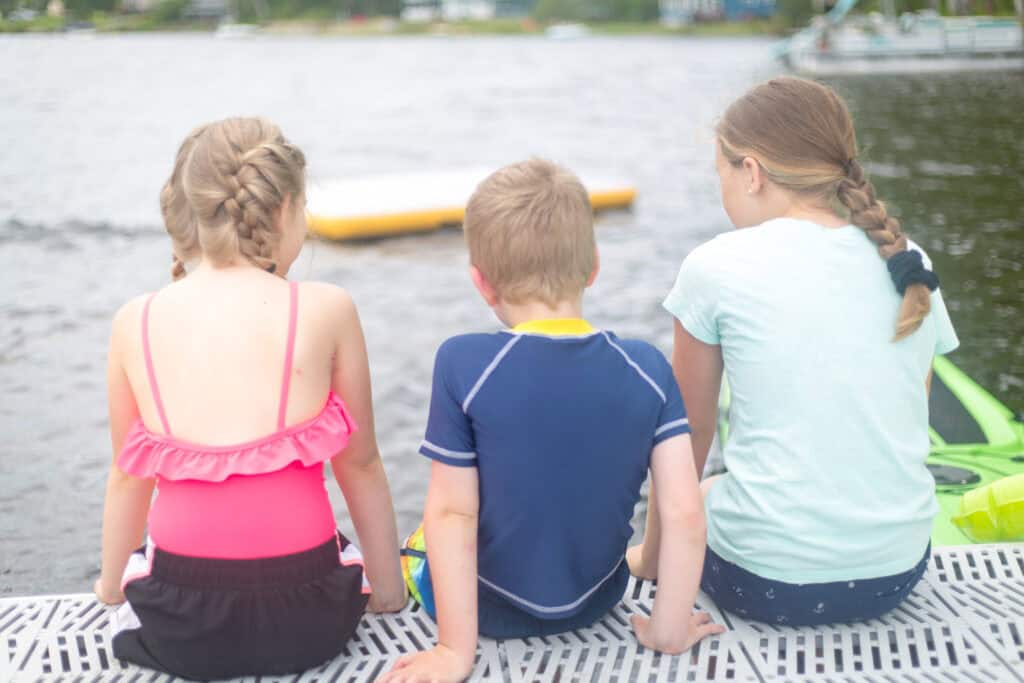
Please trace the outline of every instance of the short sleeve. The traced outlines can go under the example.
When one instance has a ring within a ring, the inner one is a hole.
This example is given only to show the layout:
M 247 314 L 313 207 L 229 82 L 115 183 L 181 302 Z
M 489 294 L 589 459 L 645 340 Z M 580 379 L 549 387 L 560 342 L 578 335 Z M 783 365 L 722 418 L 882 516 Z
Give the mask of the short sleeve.
M 933 318 L 935 324 L 936 336 L 935 355 L 944 355 L 958 348 L 960 342 L 953 326 L 943 299 L 940 288 L 931 293 L 931 307 L 930 314 Z
M 447 377 L 451 369 L 446 361 L 445 345 L 436 354 L 428 421 L 425 437 L 419 450 L 422 455 L 445 464 L 458 467 L 471 467 L 477 465 L 477 458 L 472 430 L 468 416 L 463 412 L 460 398 L 452 390 L 452 384 Z
M 654 445 L 678 435 L 687 434 L 691 432 L 683 400 L 670 366 L 662 357 L 663 370 L 660 384 L 665 398 L 654 435 Z
M 935 355 L 944 355 L 958 348 L 960 343 L 953 326 L 943 299 L 940 289 L 936 289 L 931 295 L 930 314 L 935 324 L 936 334 Z M 933 264 L 927 253 L 915 242 L 908 240 L 908 248 L 921 253 L 923 265 L 926 269 L 933 270 Z
M 684 329 L 699 340 L 710 345 L 719 345 L 720 341 L 717 317 L 717 297 L 718 288 L 714 286 L 713 273 L 707 251 L 703 245 L 690 253 L 682 264 L 675 283 L 663 303 L 664 308 L 679 320 Z

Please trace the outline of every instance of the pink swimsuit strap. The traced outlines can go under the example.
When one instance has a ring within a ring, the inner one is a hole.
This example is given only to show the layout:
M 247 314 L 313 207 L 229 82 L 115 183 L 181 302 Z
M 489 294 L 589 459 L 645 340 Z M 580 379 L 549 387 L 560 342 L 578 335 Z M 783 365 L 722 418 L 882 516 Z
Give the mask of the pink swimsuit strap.
M 277 429 L 280 431 L 285 429 L 287 408 L 292 371 L 297 323 L 298 303 L 298 282 L 289 282 L 290 297 L 289 308 L 289 321 L 288 334 L 279 405 Z
M 289 394 L 294 355 L 294 348 L 297 324 L 298 294 L 298 282 L 289 282 L 289 325 L 279 404 L 277 429 L 280 433 L 286 426 L 287 403 Z M 146 299 L 142 315 L 142 345 L 150 389 L 160 419 L 164 434 L 168 437 L 172 436 L 157 380 L 149 342 L 149 317 L 150 305 L 156 294 L 155 292 Z
M 171 432 L 158 386 L 149 343 L 149 318 L 150 304 L 157 293 L 153 293 L 145 300 L 142 316 L 142 344 L 150 389 L 162 426 L 163 431 L 166 436 L 171 436 Z

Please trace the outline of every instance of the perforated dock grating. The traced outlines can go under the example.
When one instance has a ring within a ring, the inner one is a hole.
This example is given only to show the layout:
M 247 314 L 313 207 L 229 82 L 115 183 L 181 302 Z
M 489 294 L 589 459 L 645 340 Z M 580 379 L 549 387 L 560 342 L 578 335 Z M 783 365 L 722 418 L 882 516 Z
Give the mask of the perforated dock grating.
M 591 681 L 609 682 L 698 681 L 843 683 L 864 682 L 1024 682 L 1024 544 L 936 548 L 927 575 L 903 606 L 879 619 L 857 624 L 807 628 L 769 626 L 722 614 L 702 594 L 700 606 L 730 628 L 726 634 L 706 640 L 684 655 L 670 658 L 638 647 L 628 626 L 630 613 L 649 613 L 656 586 L 632 580 L 622 603 L 604 620 L 590 628 L 553 637 L 503 641 L 481 640 L 473 681 L 585 683 Z M 108 611 L 87 594 L 0 599 L 0 681 L 172 681 L 172 677 L 121 664 L 109 654 Z M 358 683 L 373 681 L 401 655 L 432 645 L 436 631 L 433 622 L 415 606 L 395 615 L 366 617 L 344 653 L 321 667 L 292 677 L 240 679 L 249 683 L 276 681 Z

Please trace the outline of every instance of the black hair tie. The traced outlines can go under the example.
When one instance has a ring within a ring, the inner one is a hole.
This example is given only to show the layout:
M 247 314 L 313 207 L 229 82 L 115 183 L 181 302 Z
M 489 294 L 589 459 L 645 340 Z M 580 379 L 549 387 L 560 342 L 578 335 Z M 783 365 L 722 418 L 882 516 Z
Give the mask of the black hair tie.
M 924 267 L 921 253 L 913 249 L 908 249 L 890 257 L 887 261 L 887 266 L 895 286 L 900 295 L 904 294 L 908 286 L 915 284 L 924 284 L 930 291 L 935 291 L 939 285 L 939 279 L 937 275 Z

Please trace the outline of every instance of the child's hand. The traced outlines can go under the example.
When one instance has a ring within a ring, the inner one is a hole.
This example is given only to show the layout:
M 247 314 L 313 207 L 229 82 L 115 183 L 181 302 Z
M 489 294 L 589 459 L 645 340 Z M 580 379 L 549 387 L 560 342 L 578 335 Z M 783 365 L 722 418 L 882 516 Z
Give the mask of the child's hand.
M 392 613 L 400 611 L 404 608 L 408 600 L 408 590 L 403 581 L 401 594 L 397 596 L 389 596 L 376 591 L 372 592 L 367 605 L 366 610 L 371 613 Z
M 467 659 L 450 648 L 443 645 L 438 645 L 431 650 L 404 656 L 398 660 L 390 672 L 378 679 L 377 683 L 458 683 L 466 679 L 473 670 L 474 657 Z
M 656 561 L 649 563 L 651 566 L 645 566 L 644 561 L 644 546 L 641 544 L 628 549 L 626 553 L 626 558 L 630 573 L 637 577 L 642 579 L 653 580 L 657 578 L 657 566 Z
M 98 578 L 95 582 L 93 588 L 94 593 L 100 602 L 109 605 L 116 605 L 125 602 L 126 598 L 120 588 L 113 590 L 104 587 L 102 578 Z
M 690 617 L 689 624 L 685 633 L 660 633 L 656 625 L 649 618 L 638 615 L 632 616 L 631 621 L 637 641 L 645 647 L 650 649 L 668 654 L 679 654 L 688 650 L 699 641 L 709 635 L 720 634 L 726 631 L 724 626 L 712 623 L 710 615 L 705 612 L 695 612 Z

